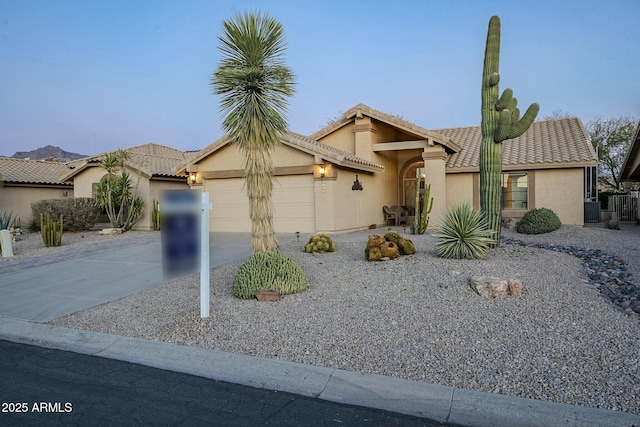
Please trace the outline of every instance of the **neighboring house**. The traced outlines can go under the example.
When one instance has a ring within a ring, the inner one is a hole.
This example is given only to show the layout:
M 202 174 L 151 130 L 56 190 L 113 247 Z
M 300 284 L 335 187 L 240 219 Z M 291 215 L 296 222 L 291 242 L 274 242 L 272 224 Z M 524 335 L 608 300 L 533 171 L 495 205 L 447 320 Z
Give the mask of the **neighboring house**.
M 420 175 L 419 192 L 429 183 L 434 201 L 430 226 L 436 226 L 444 211 L 455 204 L 467 201 L 479 207 L 479 148 L 481 137 L 480 127 L 428 130 L 360 104 L 344 113 L 342 118 L 308 137 L 289 132 L 272 152 L 275 169 L 274 201 L 274 226 L 277 232 L 339 232 L 361 229 L 374 224 L 379 226 L 385 223 L 382 207 L 386 205 L 404 205 L 412 216 L 415 209 L 416 174 Z M 528 210 L 537 207 L 547 207 L 557 212 L 564 224 L 584 225 L 584 200 L 595 198 L 594 175 L 597 158 L 583 124 L 576 118 L 536 121 L 523 136 L 504 142 L 503 169 L 503 216 L 519 218 Z M 210 231 L 251 231 L 243 174 L 243 155 L 224 137 L 202 150 L 178 168 L 178 172 L 192 176 L 191 187 L 209 192 L 213 207 L 211 214 Z
M 20 218 L 23 227 L 28 227 L 32 220 L 31 204 L 40 200 L 49 199 L 57 199 L 67 197 L 73 197 L 73 183 L 64 181 L 63 177 L 70 171 L 70 167 L 66 164 L 54 161 L 31 160 L 0 157 L 0 178 L 2 182 L 0 188 L 0 214 L 13 212 L 13 218 Z
M 639 121 L 634 138 L 622 166 L 621 181 L 625 184 L 625 188 L 638 190 L 640 187 L 640 123 Z
M 138 195 L 142 197 L 145 203 L 143 216 L 133 228 L 137 230 L 152 230 L 151 214 L 154 200 L 159 200 L 161 191 L 169 189 L 189 189 L 187 181 L 183 175 L 176 174 L 176 168 L 189 159 L 190 154 L 176 149 L 152 143 L 142 145 L 124 149 L 132 155 L 125 165 L 131 176 Z M 69 165 L 74 168 L 63 177 L 66 181 L 72 182 L 73 197 L 95 197 L 96 184 L 107 175 L 100 163 L 106 153 L 103 153 L 70 162 Z

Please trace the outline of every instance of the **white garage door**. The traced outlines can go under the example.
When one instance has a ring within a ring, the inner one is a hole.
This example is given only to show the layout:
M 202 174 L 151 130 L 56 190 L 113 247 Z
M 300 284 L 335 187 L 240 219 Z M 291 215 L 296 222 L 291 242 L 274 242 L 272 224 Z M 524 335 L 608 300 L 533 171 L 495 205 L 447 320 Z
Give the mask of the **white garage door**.
M 314 183 L 312 175 L 298 175 L 294 176 L 278 176 L 274 182 L 273 200 L 274 208 L 274 227 L 276 232 L 296 232 L 311 233 L 315 231 Z M 210 229 L 215 232 L 250 232 L 251 228 L 249 217 L 248 201 L 244 187 L 244 178 L 233 178 L 231 179 L 220 179 L 206 180 L 205 189 L 209 194 L 212 205 Z

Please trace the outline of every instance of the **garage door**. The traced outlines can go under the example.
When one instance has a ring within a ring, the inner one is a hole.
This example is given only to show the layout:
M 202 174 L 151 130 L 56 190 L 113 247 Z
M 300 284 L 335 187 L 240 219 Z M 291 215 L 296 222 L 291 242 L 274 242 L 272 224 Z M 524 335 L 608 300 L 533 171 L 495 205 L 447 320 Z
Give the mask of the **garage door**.
M 293 176 L 278 176 L 274 182 L 273 200 L 274 208 L 274 227 L 276 232 L 297 232 L 310 233 L 315 231 L 314 183 L 312 175 L 297 175 Z M 222 179 L 205 180 L 205 191 L 208 191 L 213 208 L 211 212 L 211 231 L 218 232 L 250 232 L 251 228 L 249 217 L 248 201 L 244 187 L 244 179 L 240 178 Z

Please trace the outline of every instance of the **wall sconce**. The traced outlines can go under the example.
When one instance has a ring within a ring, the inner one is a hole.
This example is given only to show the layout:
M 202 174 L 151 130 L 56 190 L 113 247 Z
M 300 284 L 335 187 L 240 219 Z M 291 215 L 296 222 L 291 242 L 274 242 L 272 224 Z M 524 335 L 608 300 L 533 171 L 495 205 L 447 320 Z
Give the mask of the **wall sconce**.
M 321 165 L 319 170 L 321 179 L 324 179 L 326 171 L 326 169 L 324 165 Z
M 195 172 L 192 172 L 190 175 L 190 179 L 192 184 L 194 184 L 196 181 L 196 176 Z

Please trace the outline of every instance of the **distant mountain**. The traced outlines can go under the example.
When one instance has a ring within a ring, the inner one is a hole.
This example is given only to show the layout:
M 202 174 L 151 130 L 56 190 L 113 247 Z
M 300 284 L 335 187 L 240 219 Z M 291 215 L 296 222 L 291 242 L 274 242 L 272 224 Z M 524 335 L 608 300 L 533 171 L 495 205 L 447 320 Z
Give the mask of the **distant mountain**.
M 50 145 L 26 152 L 16 152 L 11 158 L 25 159 L 28 158 L 32 160 L 57 159 L 62 162 L 66 162 L 88 156 L 86 155 L 76 153 L 68 152 L 58 147 Z

